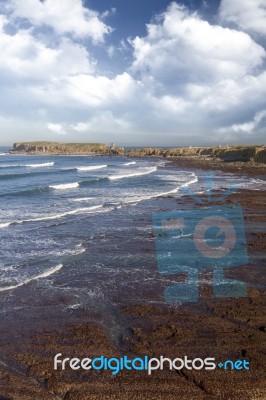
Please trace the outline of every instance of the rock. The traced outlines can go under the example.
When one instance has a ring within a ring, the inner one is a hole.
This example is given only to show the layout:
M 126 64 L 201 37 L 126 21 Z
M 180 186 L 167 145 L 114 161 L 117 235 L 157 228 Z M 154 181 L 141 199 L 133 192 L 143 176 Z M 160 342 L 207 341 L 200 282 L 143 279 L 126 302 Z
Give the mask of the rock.
M 228 163 L 241 162 L 255 164 L 266 164 L 266 146 L 233 146 L 193 147 L 159 148 L 148 148 L 134 149 L 125 151 L 123 147 L 117 147 L 113 143 L 109 148 L 107 145 L 99 143 L 70 143 L 48 142 L 22 142 L 20 143 L 14 143 L 13 148 L 10 153 L 46 154 L 87 154 L 110 155 L 119 156 L 124 155 L 130 157 L 167 157 L 171 158 L 188 157 L 206 161 L 206 164 L 212 160 Z
M 108 149 L 105 144 L 97 143 L 70 143 L 48 142 L 23 142 L 21 143 L 14 143 L 13 148 L 9 153 L 17 153 L 40 154 L 92 154 L 90 153 L 97 154 L 108 154 Z

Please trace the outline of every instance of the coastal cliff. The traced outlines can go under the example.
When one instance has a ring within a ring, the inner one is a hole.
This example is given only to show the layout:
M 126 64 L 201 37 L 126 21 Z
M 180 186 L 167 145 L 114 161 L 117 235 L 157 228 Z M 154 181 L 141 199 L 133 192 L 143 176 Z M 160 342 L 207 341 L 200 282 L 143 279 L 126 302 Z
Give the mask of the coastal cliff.
M 103 154 L 107 151 L 107 147 L 105 144 L 97 143 L 65 143 L 55 142 L 37 141 L 35 142 L 28 142 L 14 143 L 13 148 L 10 153 L 37 154 L 88 154 L 92 153 Z
M 181 158 L 179 157 L 199 158 L 203 160 L 217 159 L 224 162 L 239 162 L 262 163 L 266 163 L 266 146 L 230 146 L 222 147 L 218 146 L 208 147 L 193 147 L 189 147 L 173 148 L 150 148 L 136 149 L 127 151 L 127 156 L 138 157 L 145 157 L 149 156 L 158 157 L 166 157 Z
M 122 147 L 117 147 L 113 144 L 109 146 L 99 143 L 71 143 L 49 142 L 23 142 L 19 143 L 14 143 L 13 148 L 9 153 L 36 154 L 81 154 L 112 155 L 134 157 L 160 157 L 180 159 L 198 159 L 208 161 L 214 160 L 227 163 L 236 162 L 255 164 L 266 164 L 266 146 L 231 146 L 193 147 L 161 148 L 146 148 L 126 150 Z

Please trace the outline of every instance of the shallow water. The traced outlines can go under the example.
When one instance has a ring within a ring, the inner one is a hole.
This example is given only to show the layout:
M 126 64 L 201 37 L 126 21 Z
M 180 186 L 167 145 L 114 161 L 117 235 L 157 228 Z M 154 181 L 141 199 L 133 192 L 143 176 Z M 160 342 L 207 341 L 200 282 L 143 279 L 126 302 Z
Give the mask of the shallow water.
M 236 183 L 240 188 L 259 190 L 264 184 L 263 180 L 219 172 L 214 175 L 206 186 L 206 174 L 199 170 L 192 171 L 176 168 L 161 160 L 151 159 L 129 159 L 120 157 L 50 156 L 8 155 L 0 155 L 0 255 L 0 292 L 2 308 L 2 316 L 11 320 L 17 318 L 36 319 L 36 309 L 45 313 L 69 313 L 79 309 L 103 310 L 119 303 L 163 301 L 162 288 L 171 283 L 174 278 L 158 274 L 152 223 L 152 215 L 159 210 L 173 210 L 176 206 L 175 197 L 181 197 L 189 190 L 192 195 L 213 189 L 226 190 Z

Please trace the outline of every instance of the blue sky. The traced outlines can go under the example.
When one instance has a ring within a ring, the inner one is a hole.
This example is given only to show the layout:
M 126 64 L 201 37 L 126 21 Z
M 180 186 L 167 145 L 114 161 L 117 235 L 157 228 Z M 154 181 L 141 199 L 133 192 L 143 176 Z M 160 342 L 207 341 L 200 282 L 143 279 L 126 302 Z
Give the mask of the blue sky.
M 266 113 L 266 0 L 191 0 L 180 2 L 161 0 L 133 1 L 113 0 L 22 0 L 0 0 L 0 145 L 10 144 L 16 141 L 45 140 L 76 142 L 114 142 L 121 145 L 160 146 L 234 144 L 252 144 L 265 142 Z

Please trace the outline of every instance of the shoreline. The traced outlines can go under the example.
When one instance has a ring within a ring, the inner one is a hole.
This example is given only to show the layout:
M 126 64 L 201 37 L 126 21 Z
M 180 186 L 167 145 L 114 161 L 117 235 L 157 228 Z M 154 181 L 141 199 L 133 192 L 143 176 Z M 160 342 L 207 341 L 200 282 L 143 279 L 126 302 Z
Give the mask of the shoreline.
M 92 152 L 88 153 L 65 153 L 67 154 L 48 152 L 43 153 L 25 152 L 19 152 L 5 153 L 12 155 L 46 156 L 66 156 L 73 157 L 77 156 L 88 157 L 123 157 L 126 159 L 138 158 L 143 159 L 159 159 L 164 161 L 168 161 L 171 165 L 185 167 L 191 169 L 195 168 L 204 170 L 213 171 L 217 170 L 222 171 L 235 173 L 261 176 L 266 175 L 266 162 L 262 163 L 251 161 L 224 161 L 218 158 L 213 157 L 197 156 L 192 155 L 188 156 L 184 155 L 180 156 L 174 156 L 152 155 L 146 154 L 140 155 L 133 155 L 131 149 L 120 154 L 104 153 L 96 153 Z
M 243 298 L 213 299 L 211 285 L 206 283 L 206 274 L 201 276 L 201 294 L 199 303 L 178 305 L 167 303 L 162 304 L 161 288 L 157 288 L 153 296 L 159 301 L 152 304 L 120 304 L 115 325 L 123 327 L 115 341 L 108 322 L 89 323 L 91 310 L 73 310 L 72 317 L 65 321 L 61 328 L 56 327 L 56 320 L 50 321 L 43 321 L 44 333 L 37 332 L 29 327 L 29 336 L 21 343 L 6 343 L 2 346 L 7 366 L 0 365 L 0 381 L 1 395 L 14 400 L 46 399 L 91 400 L 137 400 L 171 400 L 175 398 L 182 400 L 205 400 L 226 399 L 263 400 L 266 395 L 262 356 L 265 332 L 263 302 L 265 284 L 263 280 L 265 265 L 265 233 L 262 228 L 265 218 L 266 191 L 242 190 L 215 204 L 228 205 L 240 202 L 244 211 L 248 251 L 251 258 L 249 265 L 226 270 L 226 277 L 233 279 L 239 279 L 248 283 L 248 296 Z M 61 352 L 66 356 L 79 357 L 104 355 L 109 357 L 147 355 L 151 356 L 180 357 L 187 355 L 191 357 L 245 358 L 251 361 L 252 371 L 179 371 L 157 371 L 150 377 L 143 371 L 124 371 L 115 377 L 106 371 L 97 373 L 76 371 L 53 371 L 52 365 L 54 354 Z M 170 196 L 164 199 L 166 205 L 185 209 L 202 207 L 187 196 L 176 198 Z M 148 236 L 149 232 L 143 234 L 146 250 L 150 255 L 154 250 L 154 244 Z M 220 193 L 216 191 L 214 198 Z
M 266 164 L 259 163 L 241 162 L 240 161 L 236 162 L 224 162 L 217 160 L 212 159 L 210 160 L 197 158 L 187 157 L 181 157 L 173 159 L 168 158 L 168 162 L 169 160 L 173 166 L 179 166 L 193 169 L 194 168 L 211 171 L 216 171 L 216 170 L 235 173 L 238 174 L 242 174 L 255 175 L 262 176 L 266 174 Z

